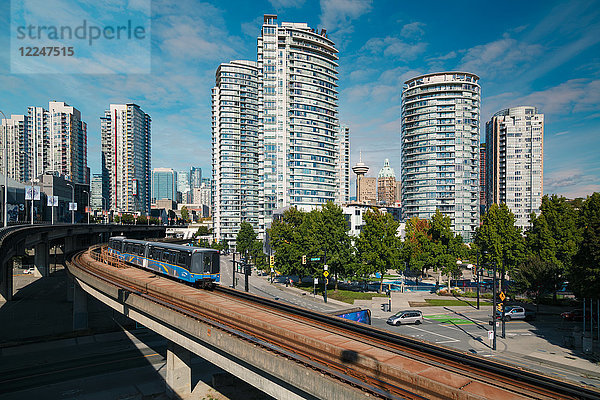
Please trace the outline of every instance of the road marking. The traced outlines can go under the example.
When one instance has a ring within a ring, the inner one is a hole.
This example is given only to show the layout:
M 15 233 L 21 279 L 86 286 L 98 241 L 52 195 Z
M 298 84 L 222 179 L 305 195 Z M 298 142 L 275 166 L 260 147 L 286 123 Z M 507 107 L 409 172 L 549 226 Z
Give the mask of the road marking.
M 449 341 L 444 342 L 446 343 L 459 342 L 460 340 L 450 337 L 440 334 L 434 332 L 430 332 L 426 330 L 419 328 L 411 326 L 410 328 L 418 330 L 424 332 L 428 334 L 439 336 L 446 339 L 449 339 Z M 435 343 L 439 343 L 441 342 L 437 342 Z

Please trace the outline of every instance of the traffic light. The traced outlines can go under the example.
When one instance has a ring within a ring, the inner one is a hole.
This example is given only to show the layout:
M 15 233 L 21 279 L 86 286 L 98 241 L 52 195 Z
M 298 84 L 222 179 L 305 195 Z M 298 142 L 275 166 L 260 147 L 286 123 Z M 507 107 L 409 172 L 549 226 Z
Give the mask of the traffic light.
M 503 308 L 503 303 L 498 303 L 497 306 L 497 310 L 498 312 L 502 312 Z
M 306 255 L 303 255 L 302 258 L 302 264 L 305 265 L 306 265 L 306 257 L 307 259 Z
M 275 261 L 273 254 L 272 256 L 271 254 L 270 259 L 270 264 L 271 266 L 275 264 L 274 260 Z

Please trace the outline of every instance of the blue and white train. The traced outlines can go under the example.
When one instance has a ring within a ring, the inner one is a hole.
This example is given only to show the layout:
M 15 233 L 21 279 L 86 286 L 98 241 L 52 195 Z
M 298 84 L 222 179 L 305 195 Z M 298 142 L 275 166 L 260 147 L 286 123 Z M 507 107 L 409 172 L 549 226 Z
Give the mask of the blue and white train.
M 197 287 L 209 288 L 220 281 L 220 256 L 217 250 L 180 245 L 131 239 L 120 236 L 109 238 L 108 252 L 121 260 L 191 284 Z

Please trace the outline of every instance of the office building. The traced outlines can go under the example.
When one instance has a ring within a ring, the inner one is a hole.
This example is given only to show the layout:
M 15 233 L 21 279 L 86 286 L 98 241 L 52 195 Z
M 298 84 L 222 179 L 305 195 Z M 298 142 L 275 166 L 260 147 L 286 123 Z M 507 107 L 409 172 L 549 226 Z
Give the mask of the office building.
M 139 212 L 143 214 L 148 213 L 150 208 L 151 165 L 151 119 L 149 115 L 143 112 L 139 106 L 132 103 L 126 104 L 112 104 L 101 118 L 102 162 L 103 181 L 108 185 L 108 199 L 111 210 L 121 212 L 134 213 Z
M 479 153 L 480 89 L 478 75 L 464 72 L 442 72 L 419 76 L 406 81 L 403 89 L 402 98 L 401 168 L 402 194 L 402 202 L 405 218 L 417 217 L 429 220 L 438 209 L 444 214 L 450 217 L 454 232 L 461 235 L 465 241 L 471 241 L 478 225 L 479 207 L 479 172 L 478 167 Z
M 200 188 L 201 187 L 202 179 L 202 169 L 199 167 L 192 167 L 190 168 L 189 177 L 189 183 L 190 189 L 196 188 Z
M 176 187 L 177 192 L 181 194 L 181 203 L 192 203 L 192 199 L 190 187 L 190 171 L 177 171 L 176 174 L 177 178 Z
M 90 189 L 90 205 L 93 210 L 104 210 L 107 204 L 106 201 L 106 193 L 102 191 L 106 185 L 103 185 L 102 174 L 93 174 L 91 178 Z
M 383 168 L 379 172 L 377 179 L 377 200 L 378 204 L 390 205 L 394 205 L 396 201 L 396 178 L 394 170 L 390 166 L 389 159 L 385 159 Z
M 212 91 L 212 131 L 213 143 L 212 164 L 214 188 L 212 213 L 215 239 L 224 240 L 233 245 L 242 222 L 249 222 L 258 231 L 259 201 L 259 175 L 258 164 L 259 150 L 258 127 L 258 73 L 256 62 L 239 60 L 221 64 L 216 72 L 216 83 Z
M 543 155 L 544 115 L 539 113 L 535 107 L 523 106 L 503 110 L 493 115 L 490 121 L 486 123 L 486 154 L 487 168 L 486 185 L 487 205 L 505 203 L 515 216 L 516 221 L 515 225 L 524 229 L 529 227 L 529 217 L 531 213 L 539 214 L 543 192 Z
M 274 210 L 289 206 L 307 209 L 336 200 L 337 182 L 336 163 L 338 159 L 336 152 L 336 137 L 339 133 L 337 77 L 338 51 L 323 29 L 319 32 L 304 23 L 293 23 L 283 22 L 278 26 L 276 15 L 264 15 L 263 24 L 257 43 L 257 62 L 259 82 L 259 122 L 259 141 L 262 150 L 259 154 L 260 186 L 260 214 L 259 229 L 261 233 L 270 224 Z
M 178 188 L 177 184 L 178 180 L 178 175 L 172 168 L 154 168 L 152 171 L 152 188 L 151 203 L 154 203 L 158 200 L 168 199 L 172 201 L 176 201 Z

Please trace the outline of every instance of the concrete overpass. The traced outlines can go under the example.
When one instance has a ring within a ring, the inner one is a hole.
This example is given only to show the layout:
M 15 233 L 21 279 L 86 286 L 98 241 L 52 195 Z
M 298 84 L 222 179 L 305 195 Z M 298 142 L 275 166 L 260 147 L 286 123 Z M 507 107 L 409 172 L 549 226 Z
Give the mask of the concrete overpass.
M 0 229 L 0 302 L 12 300 L 13 284 L 13 256 L 27 256 L 32 248 L 34 253 L 34 266 L 39 276 L 47 276 L 49 272 L 49 259 L 50 249 L 57 246 L 61 247 L 63 254 L 68 254 L 74 251 L 84 249 L 94 244 L 106 242 L 110 236 L 122 235 L 134 238 L 154 238 L 165 237 L 165 231 L 166 227 L 162 226 L 102 224 L 56 224 L 52 225 L 20 225 Z

